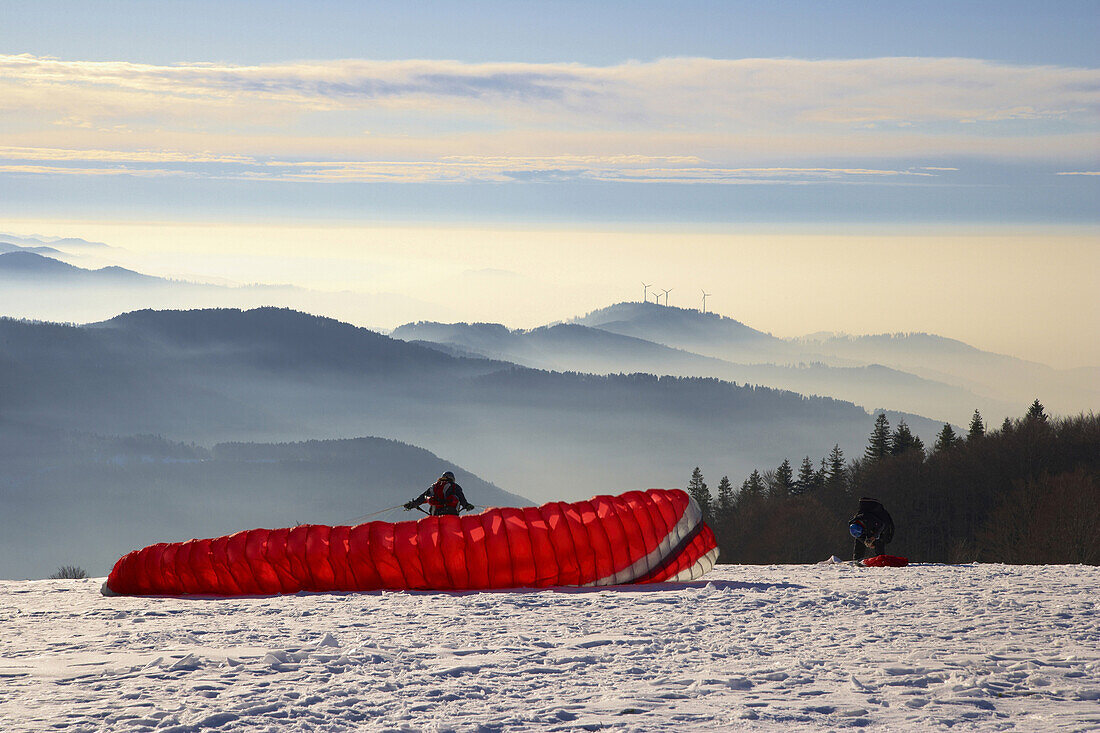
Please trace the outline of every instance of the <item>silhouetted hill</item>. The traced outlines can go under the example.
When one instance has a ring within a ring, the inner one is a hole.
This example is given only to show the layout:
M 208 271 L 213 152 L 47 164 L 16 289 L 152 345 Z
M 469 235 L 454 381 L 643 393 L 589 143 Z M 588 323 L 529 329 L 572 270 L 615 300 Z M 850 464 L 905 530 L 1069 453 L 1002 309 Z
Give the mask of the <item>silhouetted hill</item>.
M 986 397 L 981 397 L 964 388 L 918 376 L 876 364 L 838 367 L 819 363 L 788 365 L 763 364 L 738 364 L 579 324 L 563 324 L 527 330 L 510 330 L 499 324 L 447 324 L 423 322 L 401 326 L 393 331 L 393 337 L 437 343 L 453 354 L 476 354 L 541 369 L 606 374 L 641 372 L 661 375 L 709 377 L 794 391 L 802 394 L 829 396 L 856 403 L 870 410 L 880 408 L 929 415 L 942 420 L 965 424 L 977 407 L 991 416 L 1015 407 Z
M 560 324 L 528 330 L 510 330 L 499 324 L 446 324 L 429 322 L 402 325 L 391 333 L 392 337 L 412 341 L 433 342 L 460 350 L 535 368 L 551 370 L 609 373 L 644 371 L 655 374 L 669 374 L 683 376 L 714 376 L 730 364 L 720 360 L 702 356 L 642 339 L 577 324 Z
M 102 242 L 92 241 L 74 237 L 61 237 L 42 240 L 50 245 L 62 249 L 98 249 L 102 248 L 109 249 L 109 245 Z
M 28 248 L 32 248 L 45 246 L 58 249 L 74 249 L 78 250 L 91 249 L 111 249 L 107 244 L 73 237 L 56 237 L 22 236 L 5 233 L 0 233 L 0 242 L 15 244 Z
M 483 359 L 462 359 L 335 321 L 281 309 L 269 309 L 131 313 L 94 326 L 78 327 L 0 320 L 0 413 L 22 421 L 101 433 L 156 433 L 173 440 L 211 444 L 222 441 L 277 442 L 359 435 L 382 435 L 452 456 L 534 500 L 583 498 L 593 494 L 640 487 L 681 485 L 683 461 L 720 463 L 730 472 L 779 462 L 785 454 L 824 454 L 837 441 L 847 449 L 858 450 L 872 427 L 872 416 L 849 402 L 737 385 L 715 379 L 659 378 L 648 375 L 601 376 L 511 368 Z M 927 422 L 912 426 L 930 440 L 938 424 Z
M 698 374 L 704 367 L 718 368 L 726 364 L 720 360 L 702 356 L 642 339 L 577 324 L 560 324 L 527 330 L 511 330 L 500 324 L 417 322 L 400 326 L 391 332 L 391 336 L 410 341 L 429 342 L 484 356 L 542 369 L 603 373 L 643 371 L 658 374 L 669 373 L 661 370 L 674 369 L 686 375 Z
M 4 253 L 20 251 L 29 252 L 47 256 L 52 255 L 58 255 L 62 253 L 53 247 L 43 246 L 25 246 L 5 241 L 0 240 L 0 253 Z
M 407 341 L 425 341 L 448 345 L 458 346 L 486 356 L 491 356 L 508 351 L 510 346 L 518 341 L 515 332 L 500 324 L 478 323 L 464 323 L 448 324 L 435 322 L 421 321 L 400 326 L 391 332 L 390 336 Z
M 594 311 L 574 320 L 575 323 L 642 339 L 711 356 L 741 361 L 746 357 L 767 350 L 782 350 L 784 342 L 770 335 L 754 329 L 736 320 L 713 313 L 703 313 L 699 310 L 635 302 L 624 302 Z M 720 346 L 720 353 L 714 350 L 716 345 Z
M 69 276 L 73 273 L 88 271 L 20 248 L 0 254 L 0 273 L 9 274 L 32 274 Z
M 859 368 L 879 365 L 920 378 L 924 382 L 899 385 L 908 409 L 925 415 L 937 409 L 944 420 L 965 420 L 963 402 L 999 418 L 1012 414 L 1040 394 L 1051 411 L 1064 414 L 1100 408 L 1100 386 L 1079 370 L 1061 370 L 1007 356 L 983 351 L 955 340 L 924 333 L 876 335 L 853 337 L 818 334 L 805 338 L 777 339 L 728 318 L 689 309 L 662 306 L 651 303 L 621 303 L 580 317 L 577 322 L 740 364 L 772 364 L 782 366 L 819 365 L 828 367 Z M 788 380 L 789 376 L 807 377 L 805 373 L 798 375 L 772 374 L 786 379 L 767 383 L 800 391 L 835 395 L 867 404 L 894 384 L 869 379 L 879 392 L 839 391 L 836 384 L 822 383 L 819 391 L 805 380 Z M 960 400 L 950 413 L 942 409 L 951 405 L 951 391 Z M 920 402 L 935 392 L 939 394 L 928 403 Z M 898 403 L 883 400 L 885 406 Z M 931 383 L 948 386 L 943 390 Z
M 337 400 L 349 389 L 362 393 L 430 395 L 443 372 L 447 381 L 463 374 L 480 373 L 491 367 L 479 361 L 457 359 L 339 322 L 281 309 L 227 310 L 136 312 L 96 326 L 78 327 L 0 319 L 0 381 L 6 409 L 33 421 L 46 414 L 51 424 L 100 432 L 106 424 L 115 433 L 159 433 L 208 442 L 252 435 L 294 436 L 298 417 L 288 405 L 306 398 L 321 389 L 326 400 Z
M 855 336 L 847 335 L 815 335 L 790 340 L 794 343 L 824 354 L 865 361 L 869 360 L 890 361 L 905 359 L 912 363 L 969 360 L 980 360 L 987 366 L 995 366 L 1013 362 L 1028 363 L 1016 358 L 984 351 L 958 340 L 921 332 L 908 333 L 880 334 Z
M 530 501 L 505 491 L 429 451 L 392 440 L 365 438 L 280 444 L 225 443 L 206 448 L 149 435 L 114 437 L 0 421 L 0 574 L 0 578 L 43 577 L 61 564 L 79 564 L 94 575 L 105 575 L 115 560 L 130 550 L 155 542 L 214 536 L 259 526 L 276 527 L 307 523 L 341 524 L 367 520 L 363 516 L 405 502 L 446 470 L 454 470 L 469 499 L 479 506 L 528 505 Z M 414 516 L 397 509 L 370 518 L 397 522 Z
M 24 249 L 0 253 L 0 280 L 14 278 L 41 280 L 53 284 L 111 285 L 124 284 L 151 284 L 158 281 L 168 282 L 116 266 L 111 266 L 93 270 L 82 268 Z
M 281 308 L 264 307 L 245 311 L 238 309 L 211 309 L 180 311 L 136 311 L 87 327 L 143 337 L 166 348 L 185 350 L 190 359 L 210 359 L 224 362 L 233 361 L 265 369 L 340 372 L 353 376 L 378 375 L 405 376 L 447 368 L 465 368 L 465 363 L 430 349 L 410 344 L 332 319 Z
M 397 312 L 407 315 L 430 314 L 437 306 L 401 295 L 317 291 L 288 285 L 204 283 L 153 276 L 116 266 L 88 269 L 61 261 L 67 255 L 54 249 L 0 243 L 0 315 L 37 320 L 85 323 L 109 319 L 121 313 L 137 310 L 179 310 L 271 307 L 275 306 L 327 315 L 356 323 L 385 323 L 394 321 Z M 104 256 L 90 246 L 73 252 L 77 257 Z M 42 257 L 53 253 L 60 257 Z
M 791 340 L 796 344 L 827 359 L 881 364 L 910 372 L 927 379 L 943 382 L 968 389 L 978 395 L 1004 403 L 1026 403 L 1028 396 L 1042 396 L 1045 405 L 1055 413 L 1070 414 L 1100 408 L 1100 383 L 1091 378 L 1090 370 L 1057 370 L 1045 365 L 978 349 L 957 340 L 926 333 L 899 333 L 858 336 L 817 336 Z

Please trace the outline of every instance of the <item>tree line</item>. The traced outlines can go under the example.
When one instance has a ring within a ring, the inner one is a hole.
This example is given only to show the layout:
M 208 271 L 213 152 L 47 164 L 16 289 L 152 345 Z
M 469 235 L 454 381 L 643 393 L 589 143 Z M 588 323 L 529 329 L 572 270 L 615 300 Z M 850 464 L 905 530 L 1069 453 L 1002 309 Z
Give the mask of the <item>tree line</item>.
M 699 467 L 695 467 L 686 486 L 718 538 L 722 562 L 759 564 L 816 562 L 834 555 L 850 557 L 853 546 L 846 528 L 861 496 L 878 498 L 892 514 L 896 525 L 895 539 L 886 550 L 918 562 L 998 562 L 1022 564 L 1065 563 L 1100 564 L 1100 417 L 1092 414 L 1051 419 L 1037 398 L 1021 419 L 1006 419 L 999 429 L 988 429 L 977 410 L 964 437 L 946 423 L 929 449 L 902 420 L 892 429 L 885 414 L 878 414 L 862 456 L 847 460 L 838 445 L 816 462 L 806 455 L 796 469 L 788 458 L 773 469 L 755 470 L 736 488 L 725 475 L 712 493 Z

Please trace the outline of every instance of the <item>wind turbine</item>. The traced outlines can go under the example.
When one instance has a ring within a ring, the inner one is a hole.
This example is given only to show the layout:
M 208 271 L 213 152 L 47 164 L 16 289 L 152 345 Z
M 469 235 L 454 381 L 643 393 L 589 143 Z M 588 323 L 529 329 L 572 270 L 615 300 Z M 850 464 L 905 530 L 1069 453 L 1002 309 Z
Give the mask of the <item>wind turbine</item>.
M 663 292 L 665 296 L 665 305 L 667 308 L 668 304 L 668 293 L 672 291 L 673 289 L 671 288 L 669 289 L 663 289 Z
M 707 293 L 701 289 L 702 295 L 702 313 L 705 314 L 706 310 L 705 303 L 706 305 L 706 298 L 712 294 Z
M 643 287 L 643 302 L 648 302 L 648 288 L 652 284 L 647 284 L 642 281 Z

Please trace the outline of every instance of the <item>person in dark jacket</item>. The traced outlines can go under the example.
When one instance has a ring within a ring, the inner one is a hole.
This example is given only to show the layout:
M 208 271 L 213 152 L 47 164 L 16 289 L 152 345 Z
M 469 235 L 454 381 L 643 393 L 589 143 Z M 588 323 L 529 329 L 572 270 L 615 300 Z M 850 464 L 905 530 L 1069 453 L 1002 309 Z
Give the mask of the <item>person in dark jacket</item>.
M 868 497 L 860 498 L 857 514 L 849 522 L 849 531 L 854 539 L 853 560 L 859 561 L 863 559 L 868 549 L 873 551 L 872 556 L 885 554 L 885 546 L 892 540 L 894 532 L 894 524 L 890 515 L 880 501 Z
M 430 487 L 426 491 L 403 505 L 405 510 L 410 510 L 419 506 L 425 502 L 429 504 L 430 514 L 434 516 L 449 515 L 457 516 L 460 509 L 468 511 L 474 508 L 467 500 L 460 485 L 455 482 L 454 472 L 447 471 Z

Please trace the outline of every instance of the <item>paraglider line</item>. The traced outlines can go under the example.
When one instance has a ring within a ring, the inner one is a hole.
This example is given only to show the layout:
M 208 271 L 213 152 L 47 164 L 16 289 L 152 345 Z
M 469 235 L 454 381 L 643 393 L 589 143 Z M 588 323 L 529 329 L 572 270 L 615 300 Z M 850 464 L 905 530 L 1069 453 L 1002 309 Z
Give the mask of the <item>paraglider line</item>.
M 397 505 L 371 513 L 359 516 L 350 520 L 350 525 L 358 524 L 367 519 L 402 507 L 402 505 Z

